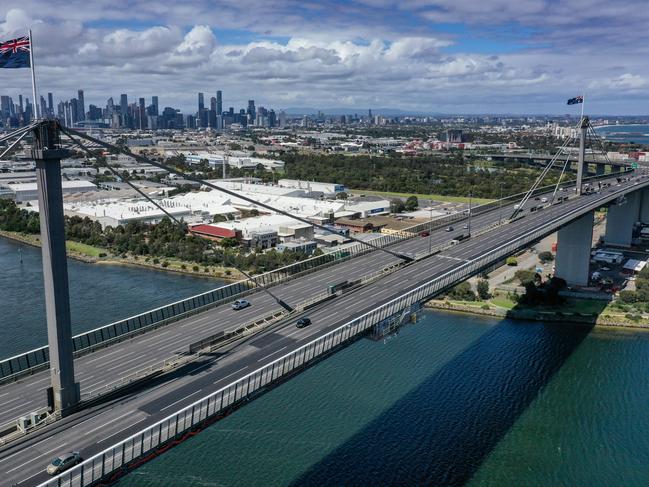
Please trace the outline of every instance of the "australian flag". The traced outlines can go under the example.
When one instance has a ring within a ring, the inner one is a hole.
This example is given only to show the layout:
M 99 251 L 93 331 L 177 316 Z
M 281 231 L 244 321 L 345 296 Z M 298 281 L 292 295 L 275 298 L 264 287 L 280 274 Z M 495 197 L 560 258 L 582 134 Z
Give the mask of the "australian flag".
M 29 36 L 25 36 L 4 42 L 0 42 L 0 68 L 30 68 L 30 40 Z
M 572 98 L 567 101 L 567 105 L 571 105 L 583 103 L 583 96 L 578 96 L 573 98 Z

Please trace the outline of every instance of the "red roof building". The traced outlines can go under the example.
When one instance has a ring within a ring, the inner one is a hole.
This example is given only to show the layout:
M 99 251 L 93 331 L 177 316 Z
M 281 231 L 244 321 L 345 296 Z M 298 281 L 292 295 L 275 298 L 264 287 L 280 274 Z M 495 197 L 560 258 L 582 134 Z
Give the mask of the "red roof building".
M 219 241 L 225 238 L 229 238 L 238 239 L 239 236 L 235 230 L 229 229 L 207 224 L 198 224 L 190 227 L 192 233 L 200 236 L 206 238 L 214 240 Z

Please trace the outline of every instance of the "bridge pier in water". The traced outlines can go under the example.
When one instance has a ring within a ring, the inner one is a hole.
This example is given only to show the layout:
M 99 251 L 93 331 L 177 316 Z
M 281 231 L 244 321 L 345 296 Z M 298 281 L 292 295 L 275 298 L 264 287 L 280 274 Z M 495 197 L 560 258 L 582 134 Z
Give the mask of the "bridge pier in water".
M 556 265 L 555 275 L 565 280 L 569 285 L 588 286 L 589 276 L 590 254 L 592 243 L 594 211 L 590 211 L 568 225 L 560 229 L 557 236 L 557 249 L 555 267 Z
M 609 205 L 606 224 L 606 231 L 604 240 L 607 245 L 629 248 L 632 242 L 633 231 L 634 225 L 638 220 L 640 214 L 641 192 L 636 191 L 626 195 L 621 202 Z
M 36 162 L 36 166 L 44 282 L 51 382 L 51 395 L 48 400 L 55 411 L 64 414 L 78 404 L 80 396 L 79 384 L 74 382 L 74 370 L 68 276 L 67 268 L 60 160 L 68 152 L 59 148 L 60 134 L 57 122 L 47 121 L 34 128 L 34 142 L 32 154 Z

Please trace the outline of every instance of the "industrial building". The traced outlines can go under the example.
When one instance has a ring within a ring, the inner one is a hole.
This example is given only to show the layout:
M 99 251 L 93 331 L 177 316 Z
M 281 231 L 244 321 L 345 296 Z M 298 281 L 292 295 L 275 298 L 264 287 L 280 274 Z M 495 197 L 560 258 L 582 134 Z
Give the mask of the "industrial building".
M 17 202 L 33 201 L 38 199 L 38 192 L 36 182 L 7 184 L 4 187 L 11 190 L 14 194 Z M 62 183 L 62 191 L 63 195 L 75 193 L 88 192 L 96 191 L 98 186 L 88 181 L 76 181 L 78 180 L 68 181 L 64 180 Z

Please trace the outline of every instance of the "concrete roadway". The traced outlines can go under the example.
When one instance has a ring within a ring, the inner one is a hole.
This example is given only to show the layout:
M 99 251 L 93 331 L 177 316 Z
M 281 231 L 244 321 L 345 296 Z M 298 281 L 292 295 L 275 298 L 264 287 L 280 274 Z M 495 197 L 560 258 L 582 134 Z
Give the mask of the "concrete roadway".
M 115 401 L 77 414 L 30 436 L 18 444 L 10 445 L 0 452 L 0 471 L 5 472 L 4 480 L 29 485 L 47 478 L 42 472 L 49 458 L 61 450 L 78 449 L 87 457 L 108 447 L 123 438 L 162 418 L 267 363 L 390 299 L 455 268 L 459 263 L 479 256 L 490 249 L 510 241 L 516 236 L 549 220 L 583 204 L 587 200 L 607 200 L 614 196 L 606 191 L 601 194 L 590 195 L 530 214 L 515 223 L 498 228 L 482 236 L 463 242 L 441 254 L 418 262 L 369 285 L 319 306 L 309 312 L 314 325 L 303 329 L 294 328 L 292 319 L 279 329 L 255 338 L 238 347 L 231 353 L 212 361 L 207 356 L 195 365 L 192 374 L 172 377 L 166 382 L 157 383 L 147 390 L 134 393 Z M 122 346 L 117 345 L 81 358 L 92 360 L 103 354 L 113 353 Z M 418 238 L 405 242 L 416 249 L 427 248 L 427 238 Z M 377 258 L 377 252 L 352 260 L 347 265 L 368 257 Z M 446 233 L 433 236 L 444 239 L 454 235 Z M 106 361 L 117 355 L 124 359 L 122 354 L 105 355 Z M 322 272 L 340 270 L 339 265 Z M 289 283 L 285 286 L 300 284 L 302 280 Z M 146 334 L 139 339 L 148 339 L 154 335 Z M 6 394 L 5 388 L 0 388 L 0 394 Z M 255 307 L 261 295 L 256 295 Z M 138 340 L 133 340 L 120 345 L 127 345 Z M 96 360 L 93 364 L 100 364 L 104 360 Z M 475 217 L 474 225 L 478 224 L 479 217 Z M 382 253 L 388 261 L 393 258 Z M 187 320 L 199 319 L 202 314 Z M 169 326 L 158 331 L 167 332 Z M 330 282 L 323 281 L 324 288 Z
M 225 304 L 78 358 L 75 361 L 75 375 L 81 386 L 82 395 L 105 391 L 119 379 L 147 368 L 157 366 L 165 360 L 186 352 L 189 344 L 224 330 L 235 329 L 239 326 L 269 316 L 283 309 L 267 293 L 258 292 L 247 298 L 253 305 L 240 311 L 232 311 L 230 303 Z M 362 278 L 401 260 L 384 252 L 373 252 L 272 287 L 271 292 L 282 300 L 295 305 L 327 290 L 329 285 Z M 0 425 L 46 406 L 46 390 L 49 385 L 49 370 L 44 370 L 15 382 L 0 386 Z M 462 229 L 464 222 L 454 223 L 454 232 L 446 232 L 444 228 L 432 232 L 430 237 L 410 239 L 390 246 L 391 250 L 408 253 L 427 251 L 429 244 L 434 247 L 448 241 L 456 235 L 469 230 Z M 471 218 L 473 232 L 499 221 L 498 210 Z M 502 208 L 502 215 L 509 215 L 514 210 L 512 205 Z

